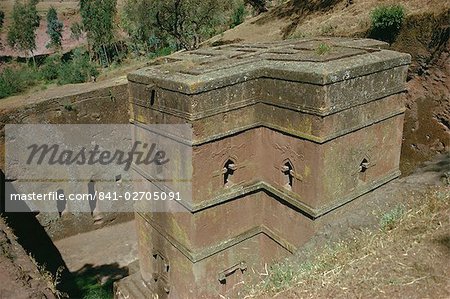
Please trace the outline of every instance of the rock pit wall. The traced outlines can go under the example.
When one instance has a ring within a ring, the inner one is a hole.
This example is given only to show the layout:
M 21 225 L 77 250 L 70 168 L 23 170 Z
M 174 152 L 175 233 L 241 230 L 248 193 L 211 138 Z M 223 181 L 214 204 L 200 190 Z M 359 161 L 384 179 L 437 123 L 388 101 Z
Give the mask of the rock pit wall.
M 75 85 L 71 85 L 59 87 L 54 90 L 45 91 L 30 95 L 13 97 L 0 101 L 0 169 L 4 174 L 5 158 L 5 124 L 125 124 L 129 123 L 128 104 L 128 94 L 127 83 L 125 79 L 113 81 Z M 100 228 L 104 226 L 132 219 L 133 215 L 129 213 L 111 213 L 103 215 L 102 220 L 95 222 L 92 216 L 88 213 L 77 215 L 68 214 L 61 217 L 57 214 L 41 213 L 36 216 L 51 238 L 55 240 L 83 232 Z

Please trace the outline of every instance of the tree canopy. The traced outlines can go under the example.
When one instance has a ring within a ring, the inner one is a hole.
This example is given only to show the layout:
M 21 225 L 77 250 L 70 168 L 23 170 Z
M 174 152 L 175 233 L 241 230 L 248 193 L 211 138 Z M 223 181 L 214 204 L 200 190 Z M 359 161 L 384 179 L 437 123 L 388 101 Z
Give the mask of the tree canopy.
M 257 14 L 259 14 L 267 11 L 268 10 L 266 6 L 267 5 L 266 0 L 245 0 L 245 2 L 251 5 L 255 10 Z
M 18 1 L 14 4 L 12 15 L 12 22 L 9 28 L 7 39 L 8 43 L 12 48 L 16 48 L 22 51 L 30 51 L 32 55 L 32 53 L 36 48 L 36 37 L 35 30 L 39 27 L 40 19 L 38 15 L 36 7 L 38 0 L 31 0 L 25 3 Z
M 82 26 L 87 35 L 88 42 L 92 51 L 97 55 L 104 55 L 109 65 L 109 60 L 107 50 L 107 48 L 113 44 L 115 40 L 115 21 L 117 0 L 80 0 L 80 12 L 82 19 Z
M 47 20 L 47 34 L 48 34 L 50 38 L 50 42 L 48 43 L 47 47 L 56 48 L 60 48 L 61 46 L 62 32 L 63 28 L 63 24 L 58 18 L 56 9 L 52 6 L 48 11 L 46 16 Z
M 0 10 L 0 31 L 3 27 L 5 14 L 4 11 Z
M 189 50 L 197 48 L 203 39 L 216 33 L 217 26 L 224 23 L 224 12 L 234 4 L 234 1 L 200 0 L 128 0 L 125 10 L 127 31 L 136 39 L 146 43 L 153 35 L 157 36 L 160 40 L 171 41 L 175 44 L 178 49 L 185 49 Z

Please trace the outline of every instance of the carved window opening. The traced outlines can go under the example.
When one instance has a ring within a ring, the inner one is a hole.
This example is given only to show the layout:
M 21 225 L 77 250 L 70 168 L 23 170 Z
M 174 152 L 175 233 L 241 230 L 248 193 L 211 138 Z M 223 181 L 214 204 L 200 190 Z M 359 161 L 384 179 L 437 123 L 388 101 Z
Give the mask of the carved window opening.
M 163 179 L 163 166 L 162 164 L 158 164 L 157 166 L 156 164 L 156 171 L 157 177 L 161 179 L 162 177 Z
M 359 167 L 359 179 L 363 181 L 367 180 L 366 179 L 366 172 L 370 166 L 370 164 L 369 162 L 365 157 L 360 164 Z
M 156 98 L 156 90 L 154 89 L 153 88 L 150 92 L 150 105 L 153 106 L 155 102 Z
M 290 190 L 292 189 L 293 183 L 294 173 L 292 164 L 288 161 L 282 166 L 282 172 L 284 175 L 284 187 Z
M 230 183 L 231 183 L 231 179 L 236 169 L 236 166 L 234 162 L 230 158 L 224 165 L 223 170 L 222 168 L 223 178 L 223 184 L 226 185 Z
M 161 254 L 159 252 L 155 252 L 157 253 L 152 254 L 153 258 L 154 270 L 153 275 L 153 279 L 155 283 L 159 284 L 159 288 L 160 286 L 168 295 L 170 292 L 169 275 L 170 267 L 169 262 L 166 257 L 165 257 Z
M 359 169 L 361 173 L 363 173 L 369 168 L 369 164 L 368 160 L 364 158 L 360 164 L 360 168 Z

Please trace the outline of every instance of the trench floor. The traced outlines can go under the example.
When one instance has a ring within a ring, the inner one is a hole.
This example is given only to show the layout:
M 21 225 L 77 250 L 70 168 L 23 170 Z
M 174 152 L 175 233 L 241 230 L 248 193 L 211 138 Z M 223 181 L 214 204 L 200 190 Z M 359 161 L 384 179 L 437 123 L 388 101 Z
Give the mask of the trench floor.
M 124 268 L 137 259 L 137 239 L 134 221 L 127 222 L 80 234 L 56 241 L 55 245 L 60 252 L 65 262 L 67 267 L 70 272 L 78 272 L 84 269 L 89 268 L 103 267 L 107 266 L 119 268 Z

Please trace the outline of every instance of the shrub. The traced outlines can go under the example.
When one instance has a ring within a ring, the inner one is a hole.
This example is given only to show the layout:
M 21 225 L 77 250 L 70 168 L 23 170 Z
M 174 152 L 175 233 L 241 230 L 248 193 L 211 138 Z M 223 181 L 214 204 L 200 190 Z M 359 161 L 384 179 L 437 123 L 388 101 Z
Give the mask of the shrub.
M 42 84 L 41 89 L 45 88 L 45 83 L 56 79 L 58 84 L 62 84 L 81 83 L 89 81 L 92 77 L 96 77 L 99 73 L 94 63 L 90 61 L 88 53 L 85 50 L 75 49 L 70 59 L 64 62 L 63 57 L 59 54 L 54 55 L 47 57 L 39 68 L 29 66 L 25 64 L 15 64 L 4 69 L 0 74 L 0 99 L 22 92 L 29 88 L 38 84 Z
M 6 68 L 0 75 L 0 98 L 4 98 L 18 93 L 23 91 L 27 88 L 31 86 L 35 85 L 39 78 L 39 74 L 37 69 L 31 67 L 25 66 L 17 69 L 13 68 Z
M 231 18 L 231 23 L 230 27 L 233 28 L 243 23 L 244 19 L 246 14 L 245 7 L 244 3 L 242 3 L 235 8 L 234 9 Z
M 50 37 L 50 41 L 47 45 L 48 48 L 52 48 L 59 49 L 61 46 L 62 32 L 63 28 L 63 24 L 58 18 L 57 12 L 55 8 L 51 6 L 47 13 L 47 33 Z
M 399 5 L 393 5 L 389 6 L 380 6 L 375 8 L 371 13 L 371 36 L 382 40 L 391 43 L 394 41 L 401 27 L 402 23 L 404 19 L 405 13 L 403 6 Z
M 51 55 L 53 56 L 48 56 L 45 60 L 43 66 L 41 66 L 40 70 L 42 78 L 47 81 L 51 81 L 57 79 L 59 70 L 62 64 L 61 59 L 61 55 Z
M 255 10 L 256 13 L 259 14 L 260 14 L 267 11 L 267 9 L 266 4 L 267 6 L 266 0 L 246 0 L 246 3 L 250 4 Z
M 73 23 L 70 28 L 71 34 L 71 38 L 77 40 L 79 40 L 81 37 L 83 32 L 83 28 L 81 24 L 79 23 Z
M 331 46 L 330 46 L 326 44 L 322 43 L 317 47 L 316 52 L 319 55 L 324 55 L 330 52 L 331 50 Z
M 89 81 L 93 76 L 98 76 L 98 71 L 95 66 L 90 60 L 87 52 L 79 49 L 75 49 L 73 54 L 72 59 L 62 64 L 58 72 L 58 84 L 66 84 L 81 83 Z
M 81 294 L 74 294 L 79 296 L 76 298 L 89 299 L 112 299 L 114 294 L 113 290 L 112 281 L 108 281 L 103 284 L 100 283 L 97 276 L 90 272 L 85 272 L 87 273 L 82 273 L 77 275 L 74 280 L 77 287 Z
M 165 56 L 169 55 L 175 51 L 175 47 L 173 46 L 166 46 L 168 47 L 163 47 L 158 49 L 154 52 L 149 53 L 149 55 L 148 55 L 150 59 L 153 59 L 158 57 Z
M 401 219 L 405 213 L 405 208 L 401 205 L 399 205 L 395 207 L 395 208 L 388 212 L 383 215 L 380 220 L 380 225 L 381 229 L 385 231 L 392 230 Z

